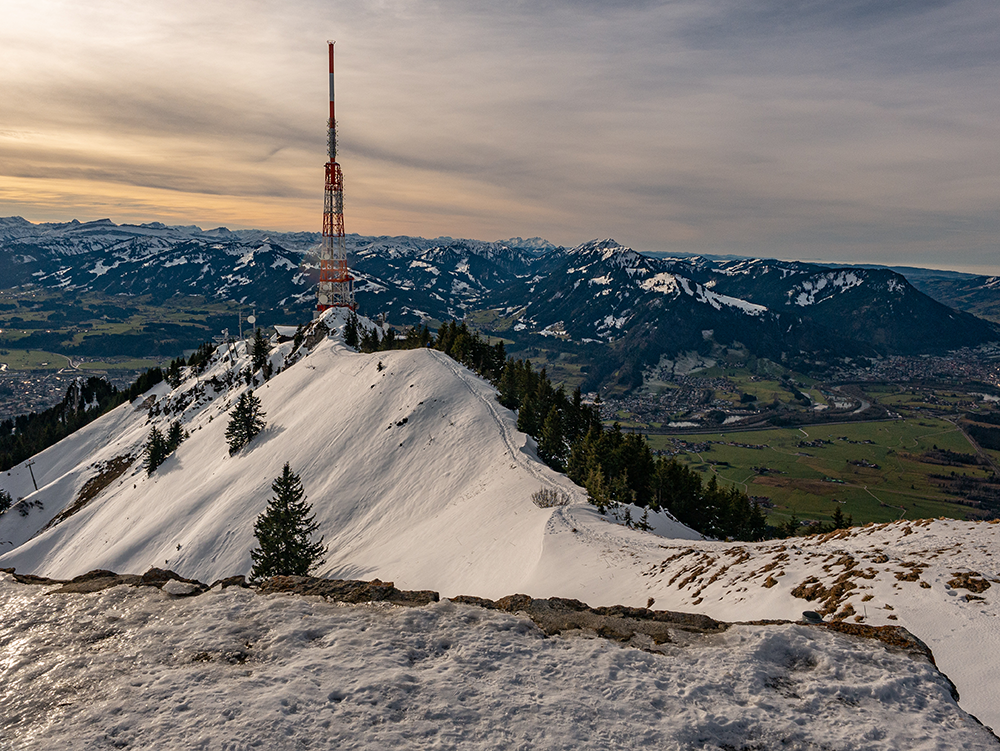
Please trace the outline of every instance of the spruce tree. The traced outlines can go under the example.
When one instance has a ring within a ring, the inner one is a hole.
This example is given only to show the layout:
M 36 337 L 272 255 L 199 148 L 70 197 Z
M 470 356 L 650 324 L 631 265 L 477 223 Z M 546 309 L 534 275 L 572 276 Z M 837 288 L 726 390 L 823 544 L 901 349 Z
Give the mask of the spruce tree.
M 396 332 L 392 327 L 387 325 L 384 330 L 383 337 L 379 345 L 379 350 L 390 350 L 395 348 L 396 340 Z
M 607 485 L 605 481 L 603 469 L 598 465 L 591 468 L 586 480 L 585 487 L 588 492 L 588 501 L 597 507 L 600 513 L 604 514 L 611 502 Z
M 344 330 L 344 341 L 346 345 L 357 350 L 360 341 L 358 327 L 359 324 L 357 316 L 352 310 L 348 315 Z
M 266 426 L 265 419 L 266 415 L 262 410 L 259 398 L 254 395 L 251 389 L 240 396 L 235 406 L 230 412 L 230 419 L 226 432 L 226 438 L 229 445 L 229 454 L 235 454 L 256 437 Z
M 320 527 L 312 514 L 312 507 L 304 501 L 304 491 L 299 476 L 290 469 L 290 465 L 286 462 L 283 468 L 282 475 L 274 480 L 271 487 L 275 495 L 255 522 L 254 531 L 259 547 L 251 551 L 252 567 L 249 578 L 254 583 L 273 576 L 286 575 L 307 575 L 324 561 L 326 550 L 321 536 L 318 542 L 311 542 L 311 535 Z
M 262 330 L 259 326 L 255 332 L 252 350 L 252 370 L 256 371 L 264 369 L 268 363 L 268 357 L 271 350 L 271 346 L 268 340 L 263 334 Z
M 13 499 L 8 490 L 0 490 L 0 514 L 1 514 L 8 510 L 13 504 Z
M 178 358 L 171 361 L 165 373 L 165 378 L 172 387 L 177 388 L 182 382 L 181 368 L 185 363 L 184 358 Z
M 549 411 L 541 430 L 538 443 L 538 456 L 549 466 L 558 471 L 562 471 L 566 457 L 566 451 L 561 416 L 558 408 L 554 404 Z
M 147 471 L 147 475 L 151 475 L 163 462 L 169 453 L 166 440 L 160 430 L 155 426 L 153 426 L 148 436 L 144 449 L 144 465 Z
M 518 412 L 517 429 L 529 435 L 534 436 L 538 436 L 538 426 L 537 403 L 533 394 L 527 394 L 522 401 Z
M 624 471 L 614 477 L 608 485 L 608 496 L 613 504 L 636 504 L 636 492 L 630 488 L 627 472 Z
M 166 437 L 166 443 L 167 453 L 173 453 L 186 437 L 184 433 L 183 429 L 179 420 L 175 420 L 171 424 Z
M 371 353 L 377 351 L 379 346 L 379 336 L 376 328 L 368 329 L 362 327 L 360 342 L 360 351 L 367 353 Z
M 515 361 L 509 359 L 503 368 L 497 387 L 499 393 L 498 400 L 503 406 L 513 410 L 519 409 L 520 401 L 520 395 L 518 391 L 518 382 L 517 378 L 518 368 Z

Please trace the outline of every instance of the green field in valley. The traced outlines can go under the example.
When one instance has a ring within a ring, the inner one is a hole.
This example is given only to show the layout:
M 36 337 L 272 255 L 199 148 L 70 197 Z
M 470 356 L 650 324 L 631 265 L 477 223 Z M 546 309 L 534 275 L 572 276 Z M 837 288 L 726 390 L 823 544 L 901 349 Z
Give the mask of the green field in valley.
M 969 461 L 941 462 L 943 451 L 971 458 L 977 451 L 951 422 L 934 418 L 908 419 L 891 421 L 826 425 L 732 433 L 648 437 L 652 449 L 670 449 L 675 438 L 692 443 L 711 442 L 707 450 L 679 455 L 679 459 L 706 476 L 716 475 L 721 482 L 736 485 L 752 496 L 768 497 L 775 506 L 767 510 L 770 525 L 779 525 L 795 514 L 801 520 L 816 520 L 827 524 L 838 506 L 845 515 L 851 515 L 855 524 L 944 516 L 965 520 L 973 510 L 943 490 L 944 481 L 931 475 L 961 475 L 984 480 L 992 475 L 990 466 Z
M 172 358 L 211 339 L 225 327 L 237 333 L 241 316 L 250 313 L 235 304 L 213 302 L 197 296 L 175 297 L 156 305 L 148 297 L 110 296 L 98 293 L 62 294 L 49 290 L 0 290 L 0 362 L 5 362 L 12 371 L 66 367 L 66 358 L 50 354 L 56 352 L 78 358 L 103 359 L 111 368 L 132 369 L 120 365 L 120 359 Z

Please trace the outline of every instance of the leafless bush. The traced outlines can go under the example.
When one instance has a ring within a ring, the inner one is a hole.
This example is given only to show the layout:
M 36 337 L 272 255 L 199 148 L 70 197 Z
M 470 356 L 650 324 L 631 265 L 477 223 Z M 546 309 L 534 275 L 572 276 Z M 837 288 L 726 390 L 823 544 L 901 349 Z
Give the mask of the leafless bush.
M 548 508 L 568 505 L 572 499 L 567 493 L 549 488 L 542 487 L 537 491 L 532 494 L 531 498 L 534 504 L 541 508 Z

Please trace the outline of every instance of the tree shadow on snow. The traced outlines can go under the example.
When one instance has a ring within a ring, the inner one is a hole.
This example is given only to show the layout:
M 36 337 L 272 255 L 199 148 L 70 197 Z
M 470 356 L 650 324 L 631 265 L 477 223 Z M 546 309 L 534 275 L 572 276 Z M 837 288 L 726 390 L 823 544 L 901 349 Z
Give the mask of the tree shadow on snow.
M 250 455 L 285 431 L 285 428 L 280 426 L 267 426 L 247 445 L 231 456 L 237 457 Z

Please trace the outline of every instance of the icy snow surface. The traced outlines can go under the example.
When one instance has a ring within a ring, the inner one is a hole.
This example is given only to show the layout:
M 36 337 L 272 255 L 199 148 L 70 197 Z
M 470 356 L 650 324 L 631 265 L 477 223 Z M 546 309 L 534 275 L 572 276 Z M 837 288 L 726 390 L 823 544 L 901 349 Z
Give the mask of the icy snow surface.
M 531 621 L 514 615 L 444 602 L 420 608 L 337 605 L 312 598 L 256 595 L 236 587 L 182 600 L 149 588 L 120 587 L 90 595 L 47 594 L 42 587 L 16 584 L 9 575 L 0 574 L 0 595 L 6 615 L 0 627 L 0 749 L 276 749 L 333 748 L 760 749 L 988 749 L 997 745 L 985 730 L 956 707 L 946 682 L 927 661 L 892 652 L 881 644 L 799 625 L 743 626 L 650 653 L 597 638 L 544 637 Z

